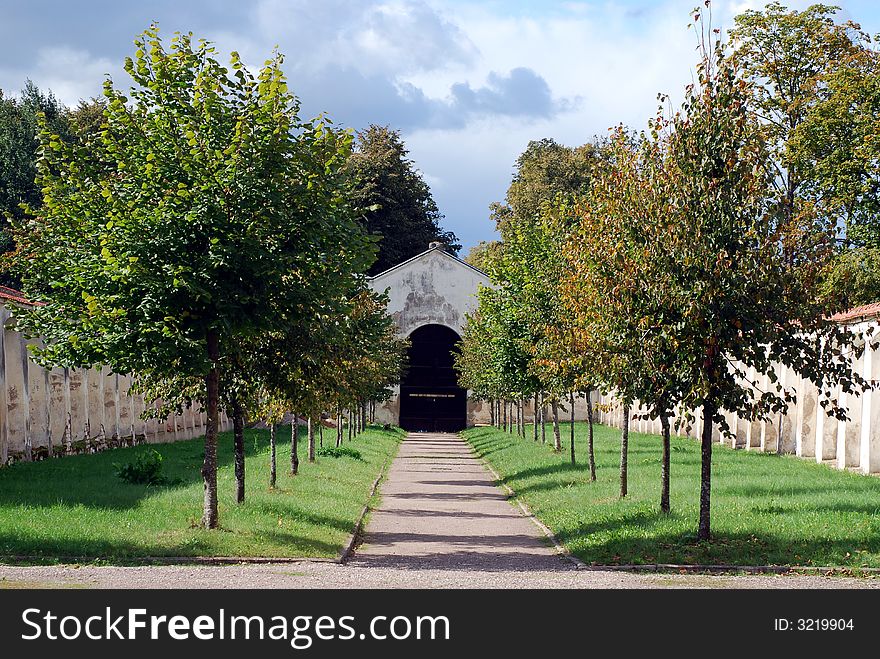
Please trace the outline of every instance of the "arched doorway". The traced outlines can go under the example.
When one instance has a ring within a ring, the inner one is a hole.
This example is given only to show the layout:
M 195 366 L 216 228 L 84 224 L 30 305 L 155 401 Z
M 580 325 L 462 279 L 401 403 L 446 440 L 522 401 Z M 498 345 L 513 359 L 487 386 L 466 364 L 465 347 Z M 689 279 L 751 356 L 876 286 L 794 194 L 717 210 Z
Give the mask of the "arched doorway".
M 411 333 L 407 365 L 401 384 L 400 397 L 400 426 L 405 430 L 413 432 L 456 432 L 466 427 L 466 390 L 458 386 L 457 374 L 454 369 L 453 348 L 460 337 L 455 331 L 442 325 L 432 324 L 420 327 Z

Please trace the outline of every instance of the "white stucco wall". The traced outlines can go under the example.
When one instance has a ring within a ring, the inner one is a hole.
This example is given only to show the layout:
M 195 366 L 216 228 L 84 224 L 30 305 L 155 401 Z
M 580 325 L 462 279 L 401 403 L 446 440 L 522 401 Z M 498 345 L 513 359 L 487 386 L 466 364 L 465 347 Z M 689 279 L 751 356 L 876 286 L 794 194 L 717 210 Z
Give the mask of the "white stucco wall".
M 877 388 L 880 383 L 880 349 L 869 342 L 861 356 L 852 367 L 874 386 L 860 396 L 837 392 L 848 411 L 848 420 L 843 422 L 826 415 L 816 385 L 779 364 L 774 367 L 777 383 L 796 390 L 796 400 L 789 403 L 787 413 L 772 415 L 769 421 L 750 421 L 725 411 L 732 437 L 723 437 L 718 426 L 713 429 L 713 440 L 737 448 L 775 453 L 789 453 L 842 469 L 857 470 L 867 474 L 880 474 L 880 407 Z M 622 427 L 622 404 L 612 393 L 600 395 L 597 419 L 603 424 Z M 873 319 L 850 325 L 856 334 L 867 332 L 876 337 L 880 331 L 880 321 Z M 631 428 L 637 432 L 660 433 L 659 421 L 631 421 Z M 702 422 L 701 410 L 695 410 L 696 423 L 688 430 L 679 428 L 678 435 L 686 434 L 698 440 Z M 758 384 L 766 390 L 772 389 L 766 374 Z M 648 412 L 638 403 L 632 409 L 633 414 Z M 755 376 L 752 368 L 748 375 L 754 382 Z M 780 428 L 782 444 L 778 445 Z
M 438 248 L 433 248 L 372 278 L 369 285 L 379 293 L 389 292 L 388 312 L 396 323 L 401 336 L 408 336 L 416 329 L 427 324 L 439 324 L 451 328 L 460 335 L 466 320 L 465 315 L 475 310 L 478 304 L 477 293 L 481 285 L 490 286 L 491 282 L 488 276 Z M 376 420 L 381 423 L 397 424 L 399 420 L 399 389 L 395 388 L 394 397 L 376 409 Z M 489 413 L 487 406 L 468 400 L 468 425 L 489 422 Z
M 403 336 L 407 336 L 418 327 L 428 324 L 439 324 L 447 326 L 461 334 L 465 319 L 465 314 L 474 310 L 478 303 L 476 295 L 480 285 L 488 286 L 492 284 L 485 274 L 453 257 L 438 248 L 433 248 L 372 278 L 370 283 L 374 290 L 381 293 L 388 289 L 390 297 L 388 309 Z
M 106 366 L 89 369 L 44 369 L 31 359 L 26 345 L 35 342 L 26 340 L 15 328 L 14 307 L 0 301 L 0 466 L 17 461 L 85 452 L 94 452 L 115 446 L 139 442 L 158 443 L 192 438 L 205 434 L 206 414 L 188 407 L 182 415 L 174 415 L 164 420 L 139 418 L 147 404 L 141 396 L 130 393 L 131 378 L 127 375 L 114 374 Z M 221 414 L 220 430 L 231 428 L 231 420 Z

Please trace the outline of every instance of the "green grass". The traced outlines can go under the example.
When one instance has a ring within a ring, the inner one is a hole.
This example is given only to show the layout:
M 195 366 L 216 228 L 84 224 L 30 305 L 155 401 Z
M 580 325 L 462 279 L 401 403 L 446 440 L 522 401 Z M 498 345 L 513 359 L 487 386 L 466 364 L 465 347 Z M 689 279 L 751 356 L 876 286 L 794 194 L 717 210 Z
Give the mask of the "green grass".
M 111 450 L 98 454 L 66 457 L 35 463 L 20 463 L 0 470 L 0 562 L 21 555 L 34 562 L 51 562 L 64 557 L 82 557 L 112 563 L 148 556 L 186 556 L 336 557 L 350 535 L 365 503 L 371 486 L 387 459 L 395 454 L 404 433 L 371 427 L 349 445 L 361 454 L 361 458 L 319 458 L 315 465 L 307 462 L 304 428 L 299 433 L 300 474 L 289 477 L 289 426 L 279 428 L 277 489 L 268 488 L 268 430 L 246 429 L 246 503 L 239 505 L 234 502 L 234 477 L 231 433 L 221 433 L 219 440 L 218 471 L 220 530 L 208 531 L 199 528 L 203 491 L 200 469 L 203 458 L 203 439 Z M 152 448 L 163 455 L 162 474 L 173 484 L 161 486 L 131 485 L 115 476 L 114 463 L 125 464 Z M 324 440 L 335 441 L 333 432 Z
M 712 493 L 712 543 L 695 543 L 698 509 L 700 454 L 698 441 L 686 438 L 672 438 L 671 477 L 672 512 L 667 516 L 659 512 L 661 440 L 658 436 L 630 433 L 629 496 L 619 499 L 619 429 L 595 426 L 597 482 L 590 484 L 586 461 L 586 424 L 575 425 L 578 465 L 570 465 L 568 453 L 568 423 L 563 426 L 566 448 L 560 455 L 531 439 L 520 439 L 493 428 L 473 428 L 463 433 L 475 450 L 493 466 L 502 478 L 575 555 L 589 564 L 641 564 L 652 563 L 880 567 L 880 478 L 844 472 L 800 458 L 734 450 L 716 445 L 713 450 Z

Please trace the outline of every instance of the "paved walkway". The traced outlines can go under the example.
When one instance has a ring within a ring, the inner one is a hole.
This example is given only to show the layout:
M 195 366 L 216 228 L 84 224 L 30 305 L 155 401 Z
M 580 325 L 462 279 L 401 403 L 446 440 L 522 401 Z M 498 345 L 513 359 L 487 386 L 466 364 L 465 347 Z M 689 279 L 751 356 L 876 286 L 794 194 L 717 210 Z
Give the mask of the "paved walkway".
M 414 433 L 407 436 L 381 487 L 382 505 L 371 514 L 362 546 L 356 552 L 351 564 L 356 566 L 387 567 L 402 569 L 445 569 L 491 571 L 553 571 L 573 569 L 573 565 L 557 553 L 539 528 L 510 503 L 489 472 L 459 435 Z

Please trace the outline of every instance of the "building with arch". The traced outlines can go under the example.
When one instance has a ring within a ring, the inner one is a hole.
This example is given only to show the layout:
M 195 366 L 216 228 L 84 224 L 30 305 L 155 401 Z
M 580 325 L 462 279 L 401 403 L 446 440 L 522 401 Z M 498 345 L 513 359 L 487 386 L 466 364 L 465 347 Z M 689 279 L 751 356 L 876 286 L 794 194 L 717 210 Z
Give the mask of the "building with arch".
M 407 431 L 457 431 L 469 426 L 490 421 L 488 407 L 479 402 L 470 400 L 466 391 L 458 386 L 457 374 L 453 367 L 453 350 L 460 337 L 468 313 L 476 309 L 479 286 L 491 286 L 489 275 L 446 252 L 442 243 L 432 243 L 427 250 L 371 278 L 370 285 L 379 293 L 387 292 L 389 297 L 388 312 L 394 320 L 401 335 L 410 338 L 407 365 L 401 383 L 390 400 L 376 408 L 377 422 L 399 425 Z

